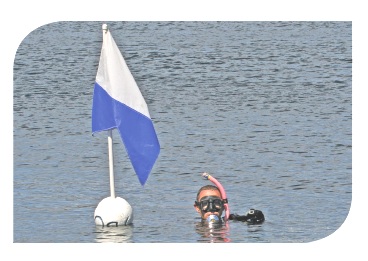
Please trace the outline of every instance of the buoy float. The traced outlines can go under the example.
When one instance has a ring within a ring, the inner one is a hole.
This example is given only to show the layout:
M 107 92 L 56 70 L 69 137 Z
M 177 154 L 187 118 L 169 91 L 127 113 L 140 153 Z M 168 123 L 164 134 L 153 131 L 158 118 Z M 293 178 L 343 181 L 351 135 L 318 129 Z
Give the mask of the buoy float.
M 110 197 L 105 198 L 97 205 L 94 214 L 95 225 L 106 226 L 110 227 L 113 226 L 125 226 L 131 224 L 133 220 L 133 210 L 130 204 L 124 199 L 120 197 Z

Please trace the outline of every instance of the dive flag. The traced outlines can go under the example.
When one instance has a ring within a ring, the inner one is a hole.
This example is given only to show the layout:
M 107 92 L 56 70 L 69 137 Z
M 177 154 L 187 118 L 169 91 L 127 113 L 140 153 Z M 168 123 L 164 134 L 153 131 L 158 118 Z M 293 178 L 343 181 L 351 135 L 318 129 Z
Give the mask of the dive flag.
M 148 109 L 147 105 L 123 57 L 105 23 L 103 26 L 103 40 L 100 58 L 94 88 L 92 112 L 92 133 L 109 130 L 117 128 L 133 167 L 141 184 L 144 185 L 160 152 L 160 146 L 158 140 Z

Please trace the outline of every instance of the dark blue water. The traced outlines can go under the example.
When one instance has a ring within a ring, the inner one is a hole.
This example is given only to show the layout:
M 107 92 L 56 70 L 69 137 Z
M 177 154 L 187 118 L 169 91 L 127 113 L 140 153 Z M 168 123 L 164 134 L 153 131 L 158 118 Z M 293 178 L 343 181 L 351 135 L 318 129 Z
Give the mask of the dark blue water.
M 107 133 L 91 134 L 91 112 L 93 89 L 102 41 L 101 22 L 58 22 L 45 25 L 30 32 L 20 44 L 14 60 L 14 188 L 14 210 L 13 241 L 19 243 L 51 242 L 56 243 L 131 242 L 146 243 L 157 242 L 172 243 L 223 242 L 247 243 L 280 242 L 310 242 L 330 236 L 342 225 L 349 212 L 352 196 L 352 24 L 348 22 L 109 22 L 109 27 L 135 78 L 148 105 L 161 145 L 161 153 L 145 186 L 141 186 L 131 166 L 117 132 L 114 132 L 115 188 L 117 196 L 124 197 L 134 208 L 133 226 L 113 228 L 96 227 L 93 218 L 95 208 L 102 199 L 110 195 L 109 184 L 107 145 Z M 229 199 L 231 213 L 244 214 L 251 207 L 264 211 L 266 222 L 259 226 L 248 226 L 242 223 L 230 223 L 229 228 L 211 231 L 198 227 L 199 217 L 193 207 L 197 190 L 210 182 L 200 178 L 203 171 L 211 173 L 224 185 Z

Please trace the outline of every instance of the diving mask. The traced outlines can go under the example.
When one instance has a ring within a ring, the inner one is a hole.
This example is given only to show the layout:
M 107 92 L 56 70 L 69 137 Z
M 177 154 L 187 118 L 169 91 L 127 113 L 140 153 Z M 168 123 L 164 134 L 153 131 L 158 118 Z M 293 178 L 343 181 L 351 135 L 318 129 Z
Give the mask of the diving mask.
M 197 206 L 201 209 L 201 211 L 205 213 L 208 212 L 220 212 L 224 209 L 224 205 L 223 200 L 218 197 L 214 196 L 204 196 L 199 202 L 197 201 L 195 202 Z

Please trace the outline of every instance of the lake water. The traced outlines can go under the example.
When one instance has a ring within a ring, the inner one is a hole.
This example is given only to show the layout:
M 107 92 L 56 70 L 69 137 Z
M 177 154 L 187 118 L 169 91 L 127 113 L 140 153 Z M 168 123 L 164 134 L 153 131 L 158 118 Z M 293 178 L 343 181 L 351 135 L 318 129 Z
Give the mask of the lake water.
M 103 242 L 170 243 L 223 242 L 244 243 L 289 243 L 310 242 L 325 238 L 335 232 L 344 222 L 349 212 L 352 196 L 352 22 L 108 22 L 109 28 L 145 98 L 161 144 L 161 152 L 145 186 L 141 186 L 118 135 L 114 130 L 115 191 L 117 195 L 126 199 L 134 209 L 133 225 L 125 227 L 96 227 L 93 218 L 95 208 L 102 199 L 110 195 L 106 133 L 91 134 L 91 112 L 94 84 L 102 42 L 101 22 L 55 22 L 36 29 L 26 36 L 19 47 L 14 60 L 14 199 L 13 243 L 86 243 Z M 211 182 L 202 179 L 201 172 L 208 171 L 224 185 L 228 196 L 231 213 L 244 214 L 250 208 L 261 209 L 267 219 L 262 225 L 250 226 L 240 223 L 230 222 L 229 227 L 213 231 L 199 226 L 200 219 L 192 206 L 198 189 Z

